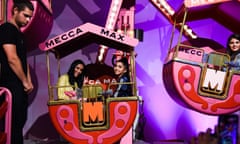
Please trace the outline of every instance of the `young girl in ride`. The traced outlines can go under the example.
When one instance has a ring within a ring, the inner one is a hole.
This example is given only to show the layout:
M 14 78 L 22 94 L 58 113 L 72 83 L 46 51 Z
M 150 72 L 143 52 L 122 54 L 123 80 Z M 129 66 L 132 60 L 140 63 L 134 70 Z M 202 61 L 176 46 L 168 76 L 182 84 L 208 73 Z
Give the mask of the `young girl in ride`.
M 228 38 L 227 45 L 227 53 L 229 54 L 230 58 L 230 62 L 226 62 L 227 65 L 229 69 L 233 70 L 234 71 L 239 71 L 240 69 L 240 35 L 238 34 L 233 34 Z
M 132 93 L 132 87 L 130 83 L 129 69 L 128 59 L 127 58 L 123 58 L 121 59 L 116 61 L 114 68 L 114 72 L 117 76 L 118 77 L 117 82 L 118 83 L 122 83 L 124 84 L 119 84 L 116 90 L 113 95 L 115 97 L 123 97 L 130 96 L 134 95 Z
M 78 59 L 74 61 L 73 61 L 67 73 L 60 76 L 58 80 L 57 86 L 59 86 L 58 90 L 57 91 L 58 95 L 58 99 L 66 100 L 73 99 L 78 99 L 77 94 L 77 89 L 81 89 L 83 85 L 84 79 L 84 71 L 85 65 L 83 61 Z

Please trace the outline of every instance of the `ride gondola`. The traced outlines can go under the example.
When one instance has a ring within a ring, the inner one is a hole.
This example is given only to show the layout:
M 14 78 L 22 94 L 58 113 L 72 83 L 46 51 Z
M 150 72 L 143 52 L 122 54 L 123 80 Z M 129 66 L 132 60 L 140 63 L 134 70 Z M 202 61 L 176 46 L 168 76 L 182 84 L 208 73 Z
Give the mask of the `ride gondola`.
M 240 73 L 230 68 L 226 65 L 230 60 L 230 56 L 225 53 L 225 48 L 214 40 L 199 37 L 187 24 L 187 21 L 195 20 L 193 19 L 200 15 L 197 12 L 203 9 L 201 16 L 208 16 L 208 10 L 213 10 L 217 11 L 219 6 L 220 11 L 222 7 L 227 6 L 232 3 L 238 3 L 240 2 L 227 1 L 217 1 L 206 3 L 196 3 L 186 0 L 181 8 L 177 11 L 173 11 L 170 7 L 165 7 L 166 14 L 173 24 L 173 28 L 170 45 L 163 69 L 163 78 L 166 89 L 172 98 L 178 103 L 183 106 L 208 115 L 217 115 L 233 113 L 240 109 L 239 94 L 240 93 L 238 89 L 240 82 Z M 176 46 L 173 46 L 173 38 L 177 36 L 177 42 Z M 180 30 L 179 34 L 175 33 L 176 27 Z M 186 36 L 187 40 L 183 41 L 183 35 Z M 214 18 L 218 20 L 218 15 L 214 15 Z M 227 22 L 222 22 L 223 26 Z M 152 4 L 155 4 L 154 0 Z
M 137 113 L 138 105 L 138 100 L 135 77 L 135 64 L 134 47 L 138 44 L 138 40 L 127 36 L 121 33 L 104 28 L 91 23 L 85 23 L 40 44 L 41 50 L 45 51 L 47 55 L 48 83 L 49 95 L 48 107 L 50 116 L 54 126 L 63 138 L 72 143 L 113 143 L 121 139 L 131 128 L 134 122 Z M 82 100 L 66 100 L 58 99 L 56 92 L 59 87 L 56 85 L 50 83 L 50 59 L 49 57 L 50 53 L 54 53 L 55 57 L 59 60 L 62 58 L 83 48 L 91 43 L 95 43 L 104 45 L 114 49 L 129 53 L 130 71 L 131 82 L 127 83 L 132 85 L 133 91 L 133 96 L 115 98 L 110 95 L 104 95 L 104 93 L 110 89 L 114 90 L 114 85 L 118 85 L 122 83 L 116 83 L 111 66 L 102 63 L 90 64 L 86 66 L 86 73 L 89 79 L 86 84 L 82 88 Z

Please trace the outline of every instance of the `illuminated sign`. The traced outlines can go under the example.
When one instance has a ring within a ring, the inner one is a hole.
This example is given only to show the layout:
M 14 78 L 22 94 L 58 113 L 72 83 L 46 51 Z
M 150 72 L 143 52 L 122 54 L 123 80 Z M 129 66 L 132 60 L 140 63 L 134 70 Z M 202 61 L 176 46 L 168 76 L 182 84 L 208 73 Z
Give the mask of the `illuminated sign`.
M 117 40 L 124 41 L 125 36 L 122 34 L 114 32 L 110 32 L 109 30 L 102 29 L 100 33 L 104 35 Z
M 72 29 L 49 40 L 40 44 L 39 46 L 42 50 L 46 51 L 50 49 L 52 49 L 63 44 L 72 40 L 76 38 L 81 38 L 79 37 L 86 35 L 84 34 L 88 34 L 88 36 L 92 36 L 94 37 L 99 36 L 105 38 L 109 41 L 113 41 L 124 44 L 129 46 L 134 47 L 137 45 L 138 41 L 137 39 L 129 37 L 117 32 L 112 31 L 102 27 L 90 23 L 86 23 L 82 25 Z M 98 40 L 99 39 L 96 39 L 96 43 Z
M 47 48 L 51 47 L 55 47 L 54 46 L 62 43 L 67 40 L 71 39 L 80 35 L 83 31 L 78 27 L 76 28 L 71 30 L 59 36 L 54 38 L 47 42 L 45 44 Z
M 178 49 L 177 53 L 176 51 L 177 56 L 176 54 L 177 58 L 184 60 L 186 60 L 194 62 L 199 62 L 199 63 L 203 62 L 204 54 L 204 53 L 203 49 L 198 48 L 194 48 L 183 46 L 180 46 Z M 175 48 L 171 50 L 171 54 L 175 53 L 175 52 L 177 49 Z
M 203 55 L 203 51 L 201 50 L 199 50 L 192 48 L 181 47 L 180 46 L 179 51 L 183 51 L 184 53 L 193 55 L 202 56 Z

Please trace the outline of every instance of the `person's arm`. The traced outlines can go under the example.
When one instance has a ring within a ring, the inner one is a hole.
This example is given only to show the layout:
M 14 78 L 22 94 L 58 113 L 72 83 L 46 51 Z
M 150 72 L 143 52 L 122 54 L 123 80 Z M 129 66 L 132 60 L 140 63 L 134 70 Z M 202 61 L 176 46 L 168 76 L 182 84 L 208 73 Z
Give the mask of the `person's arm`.
M 121 89 L 120 87 L 121 91 L 127 91 L 128 87 L 128 84 L 121 84 Z M 123 77 L 120 79 L 120 83 L 125 83 L 129 82 L 129 79 L 127 77 Z
M 240 54 L 238 54 L 235 58 L 234 62 L 235 66 L 236 67 L 240 67 Z
M 33 86 L 30 72 L 29 65 L 27 67 L 27 78 L 30 83 L 31 83 L 33 89 Z
M 20 80 L 21 80 L 24 87 L 24 89 L 27 93 L 31 92 L 33 88 L 32 84 L 28 79 L 23 70 L 23 68 L 20 60 L 18 56 L 17 57 L 16 46 L 13 44 L 4 44 L 3 47 L 4 51 L 6 54 L 8 62 L 10 67 Z
M 27 67 L 27 80 L 28 78 L 29 82 L 32 82 L 31 79 L 30 71 L 29 66 L 28 64 Z
M 120 78 L 118 87 L 117 88 L 114 94 L 114 97 L 128 96 L 128 84 L 120 84 L 122 83 L 129 82 L 128 78 L 127 77 L 123 77 L 121 78 Z
M 73 92 L 73 88 L 72 87 L 69 83 L 69 80 L 68 75 L 64 74 L 66 75 L 61 75 L 58 80 L 57 86 L 62 86 L 64 87 L 59 87 L 57 91 L 58 97 L 58 99 L 62 99 L 67 100 L 65 99 L 70 99 L 71 96 L 74 96 L 72 92 Z M 69 96 L 67 95 L 68 93 L 69 95 Z
M 232 67 L 240 67 L 240 54 L 238 54 L 233 61 L 232 61 L 225 63 Z

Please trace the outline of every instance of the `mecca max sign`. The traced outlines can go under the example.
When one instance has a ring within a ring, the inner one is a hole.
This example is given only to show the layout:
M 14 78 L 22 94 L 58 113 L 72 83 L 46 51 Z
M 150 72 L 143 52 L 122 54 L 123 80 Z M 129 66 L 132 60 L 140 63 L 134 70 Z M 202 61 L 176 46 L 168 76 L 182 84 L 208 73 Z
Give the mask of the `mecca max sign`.
M 119 43 L 123 43 L 130 46 L 130 47 L 134 47 L 138 44 L 138 40 L 127 36 L 123 34 L 110 30 L 107 29 L 90 23 L 87 23 L 72 29 L 64 33 L 59 35 L 40 44 L 39 46 L 41 50 L 46 51 L 56 47 L 60 45 L 70 41 L 74 39 L 79 38 L 82 36 L 84 36 L 87 34 L 91 34 L 103 37 L 109 40 L 110 41 L 114 41 Z

